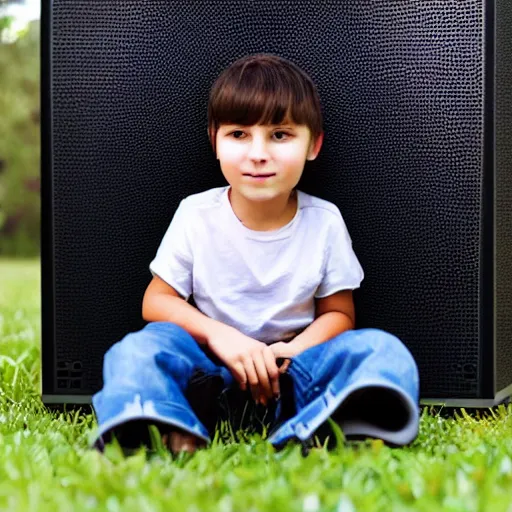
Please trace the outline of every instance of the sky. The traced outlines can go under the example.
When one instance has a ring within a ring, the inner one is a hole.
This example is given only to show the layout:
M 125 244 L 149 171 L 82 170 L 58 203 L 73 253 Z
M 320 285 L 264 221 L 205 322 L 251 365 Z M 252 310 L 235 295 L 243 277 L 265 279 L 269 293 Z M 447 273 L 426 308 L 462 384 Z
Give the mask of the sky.
M 18 2 L 13 4 L 9 4 L 8 6 L 1 8 L 2 15 L 6 15 L 13 16 L 21 22 L 26 23 L 30 21 L 35 19 L 39 19 L 40 15 L 40 8 L 41 0 L 25 0 L 22 2 Z
M 16 39 L 20 31 L 23 31 L 29 22 L 40 18 L 40 6 L 41 0 L 24 0 L 23 2 L 11 3 L 6 6 L 0 7 L 0 16 L 9 16 L 14 18 L 11 26 L 0 34 L 0 42 L 14 42 Z

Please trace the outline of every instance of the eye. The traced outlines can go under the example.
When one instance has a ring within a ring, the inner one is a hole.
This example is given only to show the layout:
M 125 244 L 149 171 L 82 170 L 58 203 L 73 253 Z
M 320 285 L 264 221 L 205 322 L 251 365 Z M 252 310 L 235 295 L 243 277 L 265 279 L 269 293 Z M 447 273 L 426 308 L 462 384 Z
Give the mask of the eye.
M 284 139 L 283 137 L 276 137 L 278 141 L 279 140 L 286 140 L 286 139 L 290 134 L 286 132 L 282 131 L 278 131 L 273 134 L 276 136 L 279 134 L 282 136 L 284 135 Z
M 230 135 L 236 139 L 240 139 L 240 136 L 238 135 L 243 135 L 244 133 L 244 132 L 240 130 L 236 130 L 230 133 Z

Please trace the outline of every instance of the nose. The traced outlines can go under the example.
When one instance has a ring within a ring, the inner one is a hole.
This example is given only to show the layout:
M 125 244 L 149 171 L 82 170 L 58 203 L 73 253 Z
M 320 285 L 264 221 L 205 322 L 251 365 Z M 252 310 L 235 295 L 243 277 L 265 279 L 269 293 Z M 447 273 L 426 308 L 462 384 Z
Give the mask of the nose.
M 259 162 L 268 160 L 269 157 L 267 145 L 264 137 L 260 136 L 253 136 L 250 146 L 248 156 L 249 159 Z

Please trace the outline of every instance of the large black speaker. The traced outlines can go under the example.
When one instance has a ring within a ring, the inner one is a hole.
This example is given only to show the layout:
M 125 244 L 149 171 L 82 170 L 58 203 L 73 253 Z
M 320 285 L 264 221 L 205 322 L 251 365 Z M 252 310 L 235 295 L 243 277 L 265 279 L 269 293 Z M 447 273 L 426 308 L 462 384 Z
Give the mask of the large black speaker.
M 301 189 L 336 203 L 343 213 L 367 277 L 356 296 L 359 327 L 379 327 L 398 335 L 412 351 L 420 368 L 422 400 L 480 407 L 501 401 L 512 393 L 512 4 L 509 0 L 341 0 L 335 1 L 175 0 L 57 0 L 42 2 L 42 386 L 44 403 L 86 403 L 101 386 L 102 357 L 107 348 L 127 333 L 142 328 L 141 300 L 151 277 L 148 266 L 181 198 L 225 183 L 207 138 L 206 110 L 209 88 L 219 73 L 234 60 L 251 53 L 273 53 L 292 60 L 308 72 L 318 86 L 323 106 L 326 135 L 320 157 L 306 166 Z

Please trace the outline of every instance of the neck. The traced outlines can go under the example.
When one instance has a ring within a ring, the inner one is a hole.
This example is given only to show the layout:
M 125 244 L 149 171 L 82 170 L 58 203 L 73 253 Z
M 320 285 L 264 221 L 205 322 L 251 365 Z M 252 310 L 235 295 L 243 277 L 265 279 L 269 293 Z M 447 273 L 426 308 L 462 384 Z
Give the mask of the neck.
M 249 229 L 257 231 L 270 231 L 279 229 L 291 221 L 295 215 L 297 210 L 297 194 L 294 190 L 289 194 L 277 197 L 264 202 L 260 201 L 250 201 L 238 194 L 230 187 L 228 194 L 232 209 L 238 219 Z

